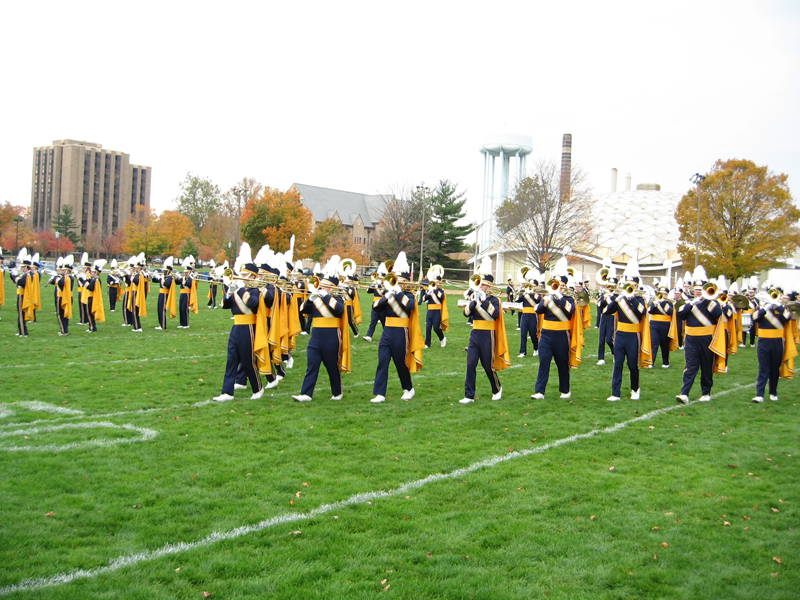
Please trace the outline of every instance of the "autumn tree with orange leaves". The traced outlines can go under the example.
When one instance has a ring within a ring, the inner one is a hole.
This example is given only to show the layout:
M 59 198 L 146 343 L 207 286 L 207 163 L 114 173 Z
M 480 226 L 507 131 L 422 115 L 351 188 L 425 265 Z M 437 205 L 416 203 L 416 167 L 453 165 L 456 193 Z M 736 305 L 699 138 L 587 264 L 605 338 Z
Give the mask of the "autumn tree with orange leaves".
M 165 210 L 159 215 L 157 225 L 161 233 L 167 240 L 167 248 L 164 253 L 175 256 L 182 256 L 181 251 L 184 244 L 187 240 L 195 235 L 195 228 L 191 220 L 187 215 L 177 211 Z
M 793 255 L 797 249 L 799 231 L 797 225 L 800 212 L 794 205 L 785 174 L 777 175 L 749 160 L 730 159 L 726 161 L 718 160 L 700 186 L 700 230 L 699 261 L 711 278 L 723 274 L 732 281 L 767 269 L 782 266 L 782 260 Z M 696 187 L 683 196 L 675 212 L 680 234 L 678 249 L 686 264 L 694 264 L 698 213 L 698 191 Z
M 286 252 L 289 248 L 291 235 L 295 235 L 295 258 L 301 258 L 307 255 L 314 222 L 311 212 L 302 205 L 298 192 L 292 191 L 283 192 L 274 188 L 266 187 L 261 195 L 253 197 L 248 201 L 242 214 L 241 227 L 242 239 L 250 244 L 255 253 L 263 244 L 268 244 L 277 252 Z

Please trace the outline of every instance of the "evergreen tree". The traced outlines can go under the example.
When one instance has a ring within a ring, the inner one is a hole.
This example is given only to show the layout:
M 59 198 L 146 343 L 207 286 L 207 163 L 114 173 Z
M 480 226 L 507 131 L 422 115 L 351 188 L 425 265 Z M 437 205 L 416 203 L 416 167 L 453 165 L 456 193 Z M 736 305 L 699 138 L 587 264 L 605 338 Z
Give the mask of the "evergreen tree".
M 457 225 L 457 221 L 465 218 L 464 206 L 466 202 L 465 193 L 456 191 L 458 186 L 445 179 L 440 181 L 426 202 L 425 211 L 423 249 L 423 267 L 420 272 L 425 273 L 430 264 L 439 264 L 446 268 L 454 268 L 462 265 L 462 261 L 449 258 L 449 254 L 464 252 L 468 249 L 464 239 L 475 229 L 472 224 Z
M 60 212 L 52 222 L 52 226 L 54 230 L 59 232 L 61 235 L 66 237 L 76 246 L 80 245 L 81 237 L 74 231 L 78 229 L 77 221 L 73 214 L 73 208 L 69 205 L 63 205 Z

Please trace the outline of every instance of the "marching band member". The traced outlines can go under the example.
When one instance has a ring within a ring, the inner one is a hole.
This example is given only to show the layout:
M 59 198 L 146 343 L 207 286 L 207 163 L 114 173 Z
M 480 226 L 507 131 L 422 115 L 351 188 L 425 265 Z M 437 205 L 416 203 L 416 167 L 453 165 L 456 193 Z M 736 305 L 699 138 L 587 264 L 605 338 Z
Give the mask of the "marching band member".
M 576 315 L 576 303 L 574 298 L 565 295 L 559 290 L 566 284 L 568 275 L 566 257 L 562 257 L 556 264 L 546 285 L 548 293 L 537 306 L 537 313 L 543 316 L 541 335 L 539 347 L 539 366 L 535 389 L 532 399 L 543 399 L 549 378 L 550 364 L 554 359 L 558 370 L 560 398 L 567 399 L 571 398 L 570 379 L 570 368 L 576 368 L 580 364 L 583 341 L 583 328 Z
M 177 299 L 175 279 L 173 273 L 174 258 L 171 256 L 164 261 L 164 268 L 161 277 L 154 277 L 154 281 L 159 282 L 159 292 L 157 308 L 157 313 L 159 325 L 154 328 L 157 330 L 166 330 L 167 326 L 168 318 L 176 318 L 177 314 Z
M 22 248 L 18 254 L 17 261 L 19 268 L 18 272 L 11 271 L 11 280 L 16 285 L 17 299 L 17 319 L 18 331 L 15 335 L 21 337 L 28 337 L 27 322 L 33 320 L 34 313 L 33 285 L 29 272 L 31 265 L 31 257 L 27 253 L 26 248 Z
M 120 292 L 121 286 L 118 270 L 118 264 L 116 259 L 112 259 L 110 266 L 110 272 L 107 277 L 106 281 L 108 290 L 109 308 L 109 312 L 115 312 L 115 309 L 117 301 L 121 296 Z
M 314 321 L 313 328 L 307 349 L 307 367 L 300 394 L 292 396 L 293 400 L 300 402 L 308 402 L 312 400 L 321 364 L 325 366 L 328 374 L 332 396 L 330 400 L 341 400 L 343 396 L 341 372 L 350 372 L 350 348 L 347 316 L 344 299 L 329 293 L 338 287 L 337 269 L 340 261 L 338 256 L 334 255 L 328 260 L 318 287 L 315 280 L 310 280 L 308 290 L 310 294 L 299 310 Z
M 652 363 L 648 366 L 652 368 L 660 348 L 662 359 L 662 368 L 670 368 L 670 352 L 678 349 L 677 328 L 677 319 L 673 301 L 669 300 L 669 289 L 657 279 L 655 284 L 658 291 L 648 307 L 651 344 L 651 355 Z
M 372 294 L 374 298 L 372 306 L 370 324 L 367 333 L 363 338 L 366 341 L 371 342 L 377 324 L 380 320 L 382 327 L 385 326 L 385 314 L 381 311 L 376 310 L 375 303 L 382 295 L 384 287 L 384 280 L 389 270 L 383 261 L 377 268 L 374 279 L 370 284 L 367 290 L 367 294 Z
M 507 283 L 506 292 L 507 302 L 519 302 L 513 282 L 513 278 L 508 278 Z M 518 332 L 521 328 L 522 311 L 516 311 L 517 315 L 517 324 L 516 329 Z
M 63 273 L 62 257 L 56 257 L 55 269 L 53 273 L 50 277 L 46 285 L 52 285 L 54 289 L 54 304 L 58 318 L 59 299 L 58 295 L 59 291 L 57 284 Z
M 612 265 L 609 269 L 609 273 L 607 279 L 607 290 L 602 296 L 598 298 L 597 306 L 598 314 L 600 314 L 599 337 L 598 360 L 597 365 L 605 365 L 605 347 L 608 346 L 613 357 L 614 353 L 614 329 L 615 321 L 612 315 L 607 313 L 607 308 L 611 303 L 616 301 L 617 295 L 615 291 L 615 287 L 618 282 L 616 275 L 616 268 Z
M 362 321 L 360 304 L 358 294 L 358 277 L 356 273 L 356 263 L 351 259 L 344 259 L 339 262 L 338 269 L 339 269 L 338 276 L 340 282 L 339 287 L 344 293 L 345 308 L 349 325 L 356 339 L 359 335 L 359 330 L 358 326 Z
M 579 301 L 577 309 L 580 314 L 580 318 L 583 324 L 583 329 L 585 330 L 592 327 L 591 307 L 588 300 L 585 304 L 581 305 Z M 582 272 L 578 272 L 575 278 L 574 288 L 576 295 L 584 292 L 588 295 L 588 281 L 583 280 L 583 276 Z
M 779 378 L 792 378 L 794 373 L 794 359 L 797 355 L 798 331 L 797 320 L 793 319 L 789 310 L 784 304 L 790 300 L 796 301 L 797 293 L 783 294 L 778 287 L 769 291 L 771 301 L 766 303 L 753 314 L 754 321 L 759 327 L 759 338 L 757 352 L 759 366 L 756 384 L 756 395 L 752 401 L 756 403 L 763 402 L 768 383 L 769 398 L 773 401 L 779 401 L 777 389 Z M 783 304 L 776 300 L 779 294 Z
M 34 312 L 33 322 L 37 323 L 36 312 L 41 310 L 41 287 L 40 283 L 41 279 L 39 254 L 35 252 L 32 258 L 30 273 L 33 290 Z
M 635 295 L 640 279 L 637 260 L 634 256 L 628 263 L 622 277 L 623 292 L 610 302 L 605 311 L 605 315 L 615 315 L 615 330 L 613 343 L 614 353 L 614 365 L 612 377 L 612 394 L 607 401 L 620 401 L 624 365 L 626 361 L 630 375 L 631 393 L 631 400 L 640 400 L 639 366 L 641 350 L 646 350 L 647 358 L 640 361 L 644 364 L 652 364 L 650 333 L 649 326 L 645 329 L 647 310 L 643 297 Z
M 676 283 L 676 287 L 679 291 L 679 298 L 683 299 L 686 302 L 691 302 L 694 298 L 694 292 L 692 289 L 692 273 L 686 271 L 683 279 L 679 278 Z M 685 344 L 685 321 L 678 319 L 678 335 L 679 349 L 683 351 Z
M 55 283 L 57 296 L 56 301 L 59 329 L 58 336 L 69 335 L 69 322 L 72 317 L 73 305 L 72 291 L 75 284 L 75 278 L 72 274 L 74 259 L 73 255 L 69 255 L 61 261 L 62 271 Z
M 518 295 L 516 301 L 523 304 L 523 310 L 519 311 L 520 349 L 518 358 L 524 358 L 527 353 L 527 341 L 530 336 L 533 348 L 533 356 L 538 356 L 539 344 L 539 317 L 537 313 L 537 308 L 542 299 L 542 295 L 534 289 L 540 284 L 542 276 L 538 269 L 532 268 L 523 273 L 523 281 L 519 282 L 522 286 Z
M 145 261 L 144 252 L 138 255 L 130 258 L 129 266 L 132 270 L 130 278 L 130 284 L 128 296 L 127 307 L 130 312 L 130 321 L 129 326 L 133 327 L 132 332 L 142 332 L 141 323 L 141 318 L 147 316 L 146 303 L 146 279 L 142 269 Z
M 727 364 L 729 355 L 738 353 L 737 344 L 737 333 L 736 329 L 737 323 L 734 317 L 734 308 L 728 301 L 728 292 L 727 283 L 724 275 L 720 275 L 716 280 L 717 292 L 714 298 L 719 304 L 721 309 L 721 316 L 720 320 L 724 329 L 725 347 L 725 353 L 723 357 L 719 358 L 715 361 L 714 373 L 727 373 Z
M 755 338 L 758 334 L 758 325 L 753 319 L 753 315 L 760 307 L 760 301 L 756 298 L 756 294 L 758 287 L 758 277 L 754 275 L 750 277 L 748 289 L 745 294 L 749 302 L 748 308 L 742 310 L 742 314 L 750 315 L 749 339 L 750 347 L 756 346 Z M 746 347 L 747 341 L 748 333 L 743 332 L 739 347 Z
M 134 261 L 137 257 L 130 257 L 126 269 L 120 271 L 121 288 L 123 292 L 122 303 L 123 323 L 120 325 L 124 327 L 132 326 L 133 322 L 133 313 L 129 306 L 129 298 L 131 297 L 132 289 L 132 283 L 133 263 L 130 261 Z
M 439 265 L 433 265 L 428 272 L 428 284 L 422 293 L 422 301 L 427 303 L 425 343 L 425 348 L 429 348 L 431 343 L 431 331 L 435 332 L 442 348 L 446 347 L 447 339 L 443 332 L 449 331 L 449 314 L 446 301 L 446 295 L 441 286 L 441 280 L 445 269 Z
M 100 276 L 102 272 L 102 267 L 106 264 L 106 259 L 99 259 L 94 261 L 93 267 L 83 293 L 86 297 L 87 314 L 89 318 L 89 328 L 85 332 L 97 332 L 96 321 L 105 322 L 105 317 L 104 306 Z
M 190 311 L 196 314 L 199 312 L 196 292 L 197 288 L 197 283 L 194 272 L 195 260 L 191 255 L 183 259 L 182 264 L 184 270 L 183 274 L 175 278 L 176 284 L 180 286 L 179 312 L 180 320 L 180 325 L 176 328 L 189 328 L 189 313 Z
M 258 267 L 258 276 L 263 279 L 270 278 L 272 280 L 260 289 L 260 299 L 254 347 L 259 373 L 265 375 L 267 382 L 266 389 L 271 389 L 277 386 L 284 377 L 284 372 L 282 366 L 282 343 L 283 335 L 282 320 L 287 319 L 282 311 L 284 302 L 280 288 L 275 285 L 280 272 L 274 251 L 266 245 L 260 249 L 255 258 L 254 262 Z
M 222 307 L 230 310 L 235 320 L 229 335 L 226 366 L 221 395 L 212 398 L 216 401 L 234 400 L 235 381 L 240 367 L 244 372 L 253 392 L 251 399 L 258 399 L 263 396 L 264 390 L 259 373 L 254 351 L 255 331 L 260 298 L 257 288 L 246 287 L 238 281 L 232 281 L 226 274 L 222 280 L 228 290 L 222 301 Z M 253 262 L 249 245 L 243 242 L 234 270 L 239 272 L 241 278 L 247 280 L 256 278 L 259 269 Z
M 212 258 L 209 263 L 209 289 L 207 297 L 208 299 L 207 308 L 217 309 L 216 301 L 217 293 L 218 281 L 215 274 L 216 263 Z
M 474 403 L 477 365 L 480 361 L 490 383 L 492 392 L 492 400 L 500 400 L 502 396 L 502 389 L 496 370 L 502 370 L 510 366 L 510 359 L 503 311 L 497 297 L 488 294 L 493 282 L 491 257 L 484 257 L 478 271 L 479 283 L 476 287 L 472 278 L 470 284 L 474 291 L 473 298 L 464 309 L 465 316 L 473 315 L 473 326 L 469 340 L 464 390 L 465 396 L 459 402 L 463 404 Z
M 711 401 L 711 390 L 713 383 L 715 356 L 725 356 L 725 339 L 720 322 L 722 310 L 718 302 L 711 297 L 710 293 L 706 293 L 704 287 L 708 284 L 704 267 L 698 265 L 692 276 L 694 287 L 694 298 L 679 308 L 677 317 L 686 323 L 685 340 L 685 367 L 681 392 L 675 399 L 680 403 L 686 404 L 690 401 L 688 396 L 698 372 L 701 371 L 701 402 Z
M 91 263 L 88 256 L 88 252 L 83 252 L 80 262 L 81 266 L 77 275 L 78 290 L 79 318 L 78 325 L 86 325 L 91 323 L 87 312 L 87 307 L 84 294 L 86 285 L 90 278 Z
M 307 325 L 306 320 L 306 315 L 299 310 L 308 297 L 308 287 L 303 278 L 302 267 L 302 263 L 299 259 L 295 264 L 294 269 L 292 273 L 295 279 L 293 284 L 294 288 L 292 295 L 292 301 L 298 312 L 300 330 L 299 335 L 308 335 L 306 329 Z
M 375 397 L 369 400 L 373 403 L 384 403 L 388 382 L 388 371 L 390 362 L 394 362 L 403 391 L 402 400 L 411 400 L 415 394 L 411 374 L 422 368 L 422 349 L 424 345 L 419 324 L 419 313 L 413 293 L 404 290 L 403 285 L 408 282 L 410 271 L 405 252 L 400 252 L 391 272 L 386 274 L 383 295 L 373 302 L 373 309 L 384 315 L 385 323 L 378 350 L 378 364 L 373 389 Z

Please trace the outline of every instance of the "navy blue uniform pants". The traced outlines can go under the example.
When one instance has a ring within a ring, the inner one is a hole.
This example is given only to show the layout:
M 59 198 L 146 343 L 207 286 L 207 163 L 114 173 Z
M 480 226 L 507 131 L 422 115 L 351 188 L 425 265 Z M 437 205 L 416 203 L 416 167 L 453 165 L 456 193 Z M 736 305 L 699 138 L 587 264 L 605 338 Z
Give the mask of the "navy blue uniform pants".
M 221 393 L 234 395 L 234 386 L 240 366 L 249 381 L 254 394 L 262 389 L 262 383 L 257 368 L 255 355 L 253 353 L 255 330 L 255 324 L 232 325 L 228 341 L 226 369 Z
M 639 390 L 639 368 L 638 364 L 640 348 L 640 338 L 638 333 L 617 331 L 615 335 L 613 347 L 614 365 L 612 377 L 612 395 L 620 398 L 624 364 L 626 360 L 630 374 L 631 391 Z
M 180 325 L 183 327 L 189 327 L 189 294 L 181 291 L 180 295 L 179 304 L 179 313 Z
M 444 338 L 444 334 L 441 329 L 441 309 L 437 309 L 431 310 L 430 305 L 429 305 L 426 318 L 426 328 L 425 345 L 430 346 L 432 337 L 431 332 L 435 332 L 440 341 Z
M 413 388 L 410 372 L 405 363 L 408 345 L 408 329 L 401 327 L 385 327 L 381 336 L 378 352 L 378 364 L 373 389 L 373 394 L 385 396 L 388 383 L 388 372 L 390 362 L 394 362 L 400 381 L 402 389 L 406 391 Z
M 599 337 L 598 360 L 604 360 L 605 352 L 605 346 L 608 345 L 610 351 L 613 356 L 614 350 L 614 332 L 615 320 L 613 315 L 602 315 L 600 320 L 599 333 Z
M 685 337 L 685 368 L 683 374 L 683 383 L 681 391 L 682 395 L 688 396 L 699 369 L 701 373 L 701 389 L 702 395 L 710 395 L 713 384 L 713 368 L 715 355 L 709 348 L 712 339 L 711 335 L 699 336 L 687 335 Z
M 759 337 L 757 352 L 759 366 L 756 387 L 757 396 L 763 397 L 768 383 L 769 385 L 769 394 L 777 396 L 777 390 L 779 379 L 779 374 L 784 352 L 784 342 L 783 338 L 769 338 Z
M 474 398 L 475 394 L 477 366 L 479 362 L 483 368 L 491 385 L 493 395 L 500 391 L 500 383 L 492 363 L 492 359 L 495 342 L 495 331 L 473 329 L 470 333 L 467 355 L 467 366 L 465 382 L 465 398 Z
M 668 336 L 670 324 L 666 322 L 650 321 L 651 343 L 651 354 L 654 365 L 660 348 L 662 359 L 662 363 L 666 366 L 670 364 L 670 340 Z
M 159 293 L 158 298 L 158 302 L 157 309 L 159 325 L 162 329 L 167 330 L 167 314 L 166 305 L 167 293 Z
M 538 330 L 538 315 L 533 313 L 520 313 L 522 314 L 520 322 L 520 354 L 527 354 L 527 342 L 529 336 L 531 339 L 534 351 L 538 351 L 539 347 Z
M 108 287 L 109 305 L 109 310 L 114 312 L 116 304 L 118 293 L 118 289 L 115 287 Z
M 341 346 L 341 332 L 339 328 L 333 327 L 315 327 L 307 348 L 307 367 L 302 386 L 301 394 L 313 397 L 314 392 L 320 368 L 323 363 L 328 373 L 332 396 L 339 396 L 342 392 L 342 380 L 338 362 L 339 350 Z
M 567 331 L 561 331 L 542 329 L 539 347 L 539 368 L 534 392 L 544 394 L 548 383 L 551 361 L 555 360 L 559 377 L 559 390 L 562 394 L 570 392 L 570 373 L 569 358 L 570 348 L 569 335 Z

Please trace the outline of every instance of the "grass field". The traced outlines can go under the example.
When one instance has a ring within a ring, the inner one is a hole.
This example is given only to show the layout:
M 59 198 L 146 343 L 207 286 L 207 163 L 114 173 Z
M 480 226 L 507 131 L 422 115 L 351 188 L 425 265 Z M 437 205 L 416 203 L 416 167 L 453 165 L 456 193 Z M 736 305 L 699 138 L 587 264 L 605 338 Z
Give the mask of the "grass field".
M 780 402 L 752 403 L 757 366 L 755 348 L 742 349 L 730 362 L 730 374 L 716 377 L 711 402 L 676 406 L 683 365 L 682 352 L 673 353 L 672 368 L 643 371 L 641 401 L 631 401 L 626 371 L 621 402 L 608 403 L 612 365 L 596 366 L 597 332 L 588 329 L 583 365 L 573 373 L 571 401 L 559 400 L 554 367 L 545 401 L 530 400 L 539 360 L 529 355 L 501 374 L 504 399 L 492 403 L 488 381 L 479 369 L 477 402 L 462 406 L 468 328 L 449 297 L 452 324 L 447 347 L 425 350 L 423 371 L 415 376 L 416 398 L 406 403 L 392 369 L 386 404 L 370 405 L 380 327 L 374 343 L 353 340 L 353 373 L 344 377 L 344 400 L 332 402 L 324 368 L 312 403 L 293 403 L 304 373 L 306 337 L 300 337 L 294 367 L 279 387 L 253 402 L 249 390 L 229 403 L 210 402 L 221 391 L 230 312 L 202 308 L 187 330 L 155 331 L 154 293 L 141 335 L 121 326 L 121 312 L 108 313 L 97 334 L 88 334 L 74 320 L 69 338 L 58 337 L 53 311 L 42 310 L 27 339 L 16 339 L 12 289 L 6 277 L 6 305 L 0 311 L 0 594 L 9 598 L 376 598 L 643 598 L 800 598 L 800 447 L 797 381 L 780 380 Z M 518 353 L 518 333 L 509 319 L 509 341 L 513 357 Z M 43 288 L 44 305 L 52 307 L 52 288 Z

